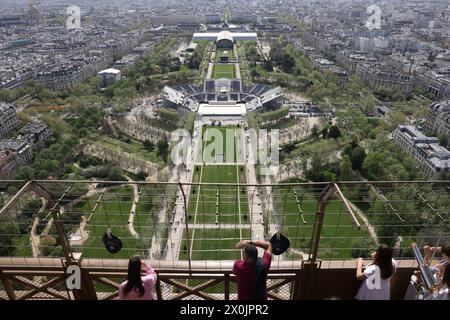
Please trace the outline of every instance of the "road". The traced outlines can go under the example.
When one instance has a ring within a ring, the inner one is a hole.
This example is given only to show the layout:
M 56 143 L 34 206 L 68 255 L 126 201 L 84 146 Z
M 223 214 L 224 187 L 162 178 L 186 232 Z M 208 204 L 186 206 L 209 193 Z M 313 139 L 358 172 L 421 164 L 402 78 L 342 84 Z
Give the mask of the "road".
M 261 197 L 257 186 L 258 184 L 256 172 L 254 163 L 257 163 L 257 155 L 253 155 L 253 149 L 250 144 L 250 141 L 245 141 L 244 146 L 246 162 L 246 173 L 247 183 L 255 186 L 249 186 L 247 192 L 249 199 L 251 222 L 251 228 L 252 240 L 265 240 L 264 231 L 264 222 L 265 216 L 264 218 Z M 274 226 L 270 224 L 269 227 L 269 232 L 272 233 L 274 229 Z M 259 248 L 258 250 L 261 255 L 263 250 Z M 248 127 L 248 123 L 244 124 Z
M 131 187 L 132 185 L 133 191 L 133 202 L 130 211 L 128 222 L 128 228 L 133 237 L 137 239 L 139 238 L 139 234 L 135 231 L 134 226 L 134 219 L 136 211 L 137 204 L 139 203 L 140 194 L 138 188 L 139 187 L 135 184 L 130 184 Z M 127 176 L 128 177 L 126 177 L 129 182 L 134 182 L 132 179 Z
M 36 229 L 40 221 L 39 217 L 38 217 L 45 209 L 47 205 L 47 202 L 45 198 L 41 197 L 40 199 L 42 203 L 41 207 L 38 212 L 38 216 L 35 218 L 31 227 L 30 236 L 30 243 L 32 251 L 33 257 L 35 258 L 39 257 L 40 251 L 40 235 L 37 234 Z M 52 222 L 53 222 L 53 219 L 48 220 Z
M 194 133 L 191 142 L 188 147 L 187 152 L 186 167 L 182 173 L 179 165 L 175 166 L 172 172 L 171 180 L 174 182 L 179 182 L 183 184 L 183 190 L 186 196 L 186 204 L 189 204 L 190 185 L 185 185 L 185 183 L 190 183 L 192 180 L 195 164 L 195 155 L 200 151 L 198 151 L 201 140 L 201 130 L 203 123 L 196 120 L 194 123 Z M 170 224 L 169 236 L 167 241 L 166 252 L 164 259 L 168 261 L 177 261 L 181 245 L 183 232 L 184 228 L 183 225 L 185 217 L 184 203 L 181 190 L 178 187 L 176 195 L 177 199 L 175 209 L 175 214 L 173 218 L 173 223 Z M 152 240 L 152 245 L 149 251 L 149 259 L 155 259 L 161 251 L 161 248 L 156 238 L 155 234 Z M 165 211 L 160 212 L 160 219 L 165 219 Z

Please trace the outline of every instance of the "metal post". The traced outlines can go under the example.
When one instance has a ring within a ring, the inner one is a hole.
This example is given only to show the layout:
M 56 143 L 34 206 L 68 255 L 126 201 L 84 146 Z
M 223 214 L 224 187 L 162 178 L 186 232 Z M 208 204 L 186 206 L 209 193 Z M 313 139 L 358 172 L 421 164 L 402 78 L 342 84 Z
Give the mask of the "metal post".
M 187 202 L 185 193 L 183 187 L 183 186 L 180 181 L 178 184 L 180 188 L 183 198 L 184 208 L 185 220 L 186 226 L 185 224 L 186 230 L 186 235 L 188 242 L 188 255 L 189 273 L 192 274 L 191 259 L 191 244 L 192 240 L 190 238 L 189 234 L 188 221 Z M 197 197 L 199 196 L 198 194 Z
M 309 261 L 310 259 L 311 263 L 315 263 L 317 256 L 320 239 L 324 218 L 326 205 L 325 202 L 320 201 L 319 204 L 319 208 L 317 212 L 316 211 L 316 216 L 315 223 L 313 231 L 312 241 Z
M 297 270 L 295 274 L 295 278 L 292 285 L 293 285 L 293 287 L 291 291 L 291 300 L 300 300 L 300 295 L 301 277 L 301 270 Z
M 163 300 L 161 286 L 161 282 L 159 274 L 157 280 L 155 287 L 158 301 L 159 300 Z
M 327 202 L 332 195 L 335 191 L 334 184 L 329 183 L 322 193 L 319 199 L 318 208 L 316 215 L 315 223 L 313 231 L 312 240 L 309 256 L 309 260 L 313 265 L 316 261 L 320 240 L 321 234 Z
M 35 181 L 31 181 L 28 185 L 30 189 L 41 197 L 45 198 L 48 202 L 51 207 L 50 212 L 52 216 L 61 244 L 65 258 L 69 262 L 73 262 L 74 260 L 67 238 L 64 232 L 64 227 L 59 218 L 58 213 L 61 201 L 70 188 L 66 189 L 61 196 L 57 199 L 53 192 L 52 192 L 44 186 L 39 183 Z
M 229 300 L 230 300 L 230 273 L 226 272 L 228 273 L 225 273 L 224 286 L 224 297 L 226 301 Z
M 1 270 L 0 273 L 0 279 L 4 289 L 5 289 L 6 292 L 9 300 L 16 300 L 16 295 L 13 286 L 12 287 L 11 281 L 2 275 Z
M 64 232 L 64 228 L 63 224 L 59 220 L 59 216 L 57 212 L 56 213 L 56 208 L 52 208 L 51 211 L 52 217 L 59 237 L 63 252 L 65 258 L 67 262 L 73 262 L 73 256 L 66 236 Z
M 82 267 L 81 259 L 79 260 L 71 259 L 73 260 L 65 260 L 61 260 L 64 271 L 67 277 L 66 269 L 71 265 L 77 265 L 80 269 L 81 285 L 81 289 L 75 289 L 71 290 L 67 289 L 67 293 L 72 292 L 74 300 L 98 300 L 95 286 L 92 278 L 88 270 Z

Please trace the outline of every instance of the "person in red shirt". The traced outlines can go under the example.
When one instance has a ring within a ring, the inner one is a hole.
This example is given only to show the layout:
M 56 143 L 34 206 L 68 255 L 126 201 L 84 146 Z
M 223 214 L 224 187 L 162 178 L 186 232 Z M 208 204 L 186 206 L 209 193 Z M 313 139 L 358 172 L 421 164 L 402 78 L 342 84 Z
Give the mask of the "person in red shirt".
M 234 263 L 233 272 L 236 276 L 236 279 L 238 291 L 238 300 L 267 300 L 267 274 L 270 267 L 272 255 L 272 246 L 270 242 L 262 241 L 256 241 L 244 240 L 236 243 L 236 248 L 243 249 L 243 260 L 239 260 Z M 264 249 L 264 253 L 262 258 L 258 258 L 258 254 L 257 247 Z

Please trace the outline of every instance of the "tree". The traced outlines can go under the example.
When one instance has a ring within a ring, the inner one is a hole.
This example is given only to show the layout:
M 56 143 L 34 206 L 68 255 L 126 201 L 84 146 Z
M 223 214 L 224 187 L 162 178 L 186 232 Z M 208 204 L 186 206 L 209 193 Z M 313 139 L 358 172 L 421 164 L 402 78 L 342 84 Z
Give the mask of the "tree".
M 251 77 L 259 77 L 261 75 L 257 70 L 256 68 L 251 68 L 250 73 Z
M 353 180 L 353 176 L 352 165 L 350 158 L 348 155 L 345 155 L 342 160 L 342 161 L 340 165 L 340 180 L 343 181 L 349 181 Z
M 361 170 L 362 165 L 366 156 L 366 152 L 365 152 L 364 148 L 360 147 L 361 146 L 357 146 L 351 151 L 350 160 L 351 158 L 352 169 L 355 170 Z
M 311 130 L 311 135 L 313 138 L 317 138 L 319 135 L 318 130 L 318 126 L 315 124 L 314 124 Z
M 269 60 L 264 61 L 263 65 L 262 63 L 262 66 L 266 71 L 271 72 L 273 71 L 273 65 L 272 60 L 269 59 Z
M 34 178 L 35 174 L 35 172 L 33 168 L 29 166 L 23 166 L 17 174 L 15 178 L 18 180 L 31 180 Z
M 375 108 L 378 103 L 378 100 L 372 95 L 366 95 L 362 100 L 362 102 L 363 108 L 366 113 L 371 113 L 375 112 Z
M 373 152 L 368 154 L 365 158 L 362 165 L 362 170 L 365 176 L 370 180 L 376 180 L 380 179 L 384 177 L 384 173 L 386 168 L 385 163 L 389 155 L 386 151 L 379 151 Z
M 295 67 L 296 61 L 295 63 L 295 58 L 291 55 L 289 53 L 285 52 L 282 57 L 281 61 L 281 65 L 284 71 L 288 73 L 291 73 L 293 68 Z
M 328 134 L 328 129 L 326 126 L 322 131 L 322 136 L 325 140 L 327 138 Z
M 448 146 L 449 142 L 449 138 L 448 134 L 444 133 L 440 134 L 438 138 L 439 138 L 439 142 L 441 146 L 446 147 Z
M 30 230 L 31 230 L 32 220 L 32 219 L 24 215 L 21 215 L 21 216 L 17 218 L 16 224 L 19 226 L 19 230 L 20 234 L 24 235 L 29 234 Z
M 394 110 L 390 110 L 387 114 L 387 119 L 389 124 L 389 128 L 392 130 L 396 128 L 400 125 L 406 123 L 407 119 L 407 117 L 401 112 Z
M 153 142 L 149 140 L 145 140 L 143 144 L 146 149 L 150 151 L 150 152 L 154 150 L 154 146 L 155 147 Z
M 40 238 L 40 249 L 43 255 L 46 256 L 50 255 L 56 244 L 56 240 L 53 236 L 49 235 L 47 235 Z
M 319 176 L 322 169 L 322 162 L 319 156 L 320 155 L 314 154 L 312 159 L 311 162 L 311 169 L 309 170 L 308 171 L 306 175 L 307 179 L 314 181 L 318 181 L 319 180 Z
M 316 181 L 325 182 L 336 181 L 336 174 L 330 171 L 326 170 L 322 170 L 319 174 L 319 175 Z
M 326 137 L 335 139 L 335 140 L 341 136 L 341 134 L 340 130 L 337 126 L 333 125 L 334 126 L 331 126 Z
M 158 156 L 159 156 L 165 161 L 167 161 L 169 145 L 167 140 L 165 138 L 164 140 L 160 140 L 157 144 L 157 150 Z
M 112 181 L 119 181 L 124 180 L 123 173 L 122 169 L 118 167 L 114 166 L 113 165 L 110 169 L 107 179 L 107 180 Z
M 41 207 L 41 201 L 37 199 L 33 199 L 25 204 L 23 207 L 22 211 L 22 215 L 26 216 L 31 218 L 33 215 L 37 214 L 39 210 Z
M 14 256 L 15 251 L 14 240 L 19 231 L 17 225 L 12 223 L 5 222 L 1 222 L 3 223 L 0 223 L 0 256 Z

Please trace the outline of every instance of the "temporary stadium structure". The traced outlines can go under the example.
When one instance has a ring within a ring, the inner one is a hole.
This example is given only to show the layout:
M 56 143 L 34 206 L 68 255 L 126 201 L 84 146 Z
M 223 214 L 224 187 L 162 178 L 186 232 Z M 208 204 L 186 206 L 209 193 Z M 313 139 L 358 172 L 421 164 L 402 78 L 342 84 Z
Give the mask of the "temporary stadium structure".
M 272 88 L 268 86 L 260 84 L 255 84 L 251 86 L 245 87 L 239 79 L 219 79 L 215 80 L 206 80 L 202 86 L 189 85 L 185 85 L 174 87 L 170 87 L 166 86 L 163 90 L 162 97 L 165 103 L 171 106 L 182 106 L 187 108 L 192 111 L 197 112 L 201 104 L 216 103 L 229 103 L 236 104 L 240 103 L 246 106 L 246 111 L 252 111 L 265 105 L 276 103 L 282 98 L 282 88 L 278 87 Z
M 257 34 L 250 32 L 234 33 L 227 31 L 222 31 L 220 32 L 207 33 L 209 32 L 201 33 L 194 33 L 193 38 L 194 41 L 199 40 L 215 41 L 217 48 L 226 49 L 233 49 L 235 41 L 242 41 L 246 40 L 255 41 L 257 40 Z

